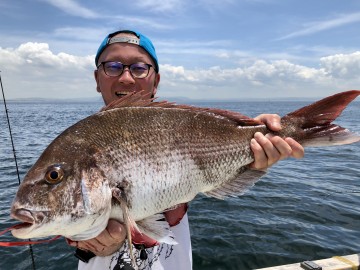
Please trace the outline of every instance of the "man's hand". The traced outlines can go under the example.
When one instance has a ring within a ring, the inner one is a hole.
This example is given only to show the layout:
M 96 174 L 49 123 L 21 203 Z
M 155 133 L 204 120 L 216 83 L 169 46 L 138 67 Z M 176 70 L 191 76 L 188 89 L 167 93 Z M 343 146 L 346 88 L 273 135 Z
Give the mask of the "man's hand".
M 122 245 L 126 237 L 126 230 L 123 224 L 115 220 L 110 219 L 107 226 L 105 230 L 96 237 L 92 239 L 83 241 L 77 241 L 79 242 L 69 240 L 67 241 L 69 245 L 76 247 L 80 249 L 93 252 L 96 256 L 107 256 L 112 254 L 118 250 Z
M 254 154 L 255 161 L 250 164 L 250 168 L 258 170 L 264 170 L 271 166 L 278 161 L 289 157 L 300 158 L 304 157 L 304 148 L 297 142 L 291 138 L 287 138 L 283 139 L 278 136 L 274 136 L 270 134 L 264 135 L 258 131 L 254 136 L 254 137 L 251 141 L 251 148 Z M 274 131 L 278 131 L 281 129 L 280 120 L 280 116 L 275 114 L 262 114 L 254 118 L 261 121 L 271 130 Z

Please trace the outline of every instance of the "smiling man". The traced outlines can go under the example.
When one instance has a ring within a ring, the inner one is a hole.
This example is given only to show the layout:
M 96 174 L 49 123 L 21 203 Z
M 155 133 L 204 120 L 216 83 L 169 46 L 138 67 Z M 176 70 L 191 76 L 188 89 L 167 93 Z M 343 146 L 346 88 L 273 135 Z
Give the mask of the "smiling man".
M 94 73 L 98 92 L 102 95 L 105 105 L 129 93 L 144 90 L 149 98 L 155 96 L 160 81 L 159 66 L 154 46 L 148 38 L 140 33 L 132 31 L 125 30 L 109 34 L 101 44 L 97 52 L 95 60 L 97 68 Z M 192 269 L 192 254 L 188 218 L 186 213 L 187 205 L 183 204 L 163 214 L 170 225 L 178 245 L 159 244 L 150 242 L 146 239 L 140 237 L 137 242 L 133 241 L 135 252 L 136 261 L 138 269 L 160 269 L 185 270 Z M 98 237 L 85 241 L 73 242 L 69 240 L 69 244 L 78 248 L 77 256 L 81 259 L 78 269 L 130 269 L 130 258 L 126 241 L 126 233 L 123 225 L 115 220 L 110 220 L 107 227 Z M 300 144 L 290 138 L 283 139 L 276 136 L 267 136 L 257 133 L 251 143 L 251 147 L 254 153 L 255 162 L 250 166 L 254 169 L 265 169 L 280 160 L 291 156 L 301 158 L 304 154 L 304 150 Z M 261 115 L 257 118 L 262 120 L 271 130 L 280 130 L 280 117 L 276 115 Z
M 131 92 L 144 90 L 152 98 L 156 93 L 160 79 L 159 68 L 155 49 L 149 39 L 139 33 L 139 38 L 128 32 L 122 32 L 110 38 L 104 46 L 100 46 L 96 59 L 97 69 L 94 73 L 97 86 L 97 91 L 101 93 L 106 105 L 115 99 Z M 125 63 L 129 63 L 127 66 Z

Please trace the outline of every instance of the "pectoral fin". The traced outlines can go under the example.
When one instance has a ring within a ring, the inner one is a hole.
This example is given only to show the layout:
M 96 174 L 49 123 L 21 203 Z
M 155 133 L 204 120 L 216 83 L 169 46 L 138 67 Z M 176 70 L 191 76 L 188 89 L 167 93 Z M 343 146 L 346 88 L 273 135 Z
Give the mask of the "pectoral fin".
M 178 243 L 174 240 L 174 236 L 170 228 L 169 224 L 166 220 L 163 214 L 157 214 L 136 222 L 138 230 L 137 234 L 133 234 L 133 243 L 136 243 L 140 241 L 146 242 L 150 239 L 156 242 L 161 243 L 165 243 L 171 245 L 175 245 Z
M 132 245 L 129 243 L 138 244 L 142 244 L 146 247 L 152 247 L 161 243 L 165 243 L 171 245 L 178 244 L 175 240 L 169 224 L 166 220 L 164 214 L 158 214 L 151 216 L 139 221 L 135 221 L 131 216 L 127 204 L 127 199 L 123 191 L 119 188 L 113 188 L 112 193 L 113 197 L 119 201 L 123 214 L 123 218 L 125 226 L 127 233 L 127 239 L 129 244 L 130 250 L 130 255 L 134 263 L 135 261 L 133 257 Z

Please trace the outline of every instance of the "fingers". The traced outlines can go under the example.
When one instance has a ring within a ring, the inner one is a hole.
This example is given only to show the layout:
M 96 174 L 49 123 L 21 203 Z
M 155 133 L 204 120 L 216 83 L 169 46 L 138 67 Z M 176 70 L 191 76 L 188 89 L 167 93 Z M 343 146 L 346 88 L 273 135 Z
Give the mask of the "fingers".
M 109 221 L 106 229 L 109 237 L 113 239 L 116 242 L 122 242 L 125 240 L 126 236 L 126 230 L 123 224 L 115 220 L 110 219 Z
M 279 115 L 275 114 L 262 114 L 254 118 L 255 119 L 260 121 L 264 123 L 267 127 L 268 128 L 273 131 L 279 131 L 281 128 L 281 123 L 280 125 L 281 118 Z
M 94 253 L 100 252 L 104 250 L 105 249 L 105 245 L 102 244 L 97 241 L 96 238 L 92 239 L 83 241 L 73 241 L 69 239 L 66 239 L 66 240 L 69 245 L 85 251 L 91 251 Z
M 254 154 L 254 162 L 250 164 L 250 168 L 259 170 L 263 170 L 271 166 L 278 161 L 289 157 L 300 158 L 304 157 L 304 148 L 297 142 L 293 138 L 288 138 L 282 139 L 281 137 L 270 134 L 265 135 L 265 136 L 261 133 L 256 133 L 251 141 L 251 148 Z M 273 131 L 277 131 L 281 130 L 281 119 L 279 115 L 275 114 L 262 114 L 254 118 L 257 120 L 259 120 L 265 124 L 267 128 Z
M 106 247 L 105 245 L 97 240 L 97 238 L 92 239 L 83 241 L 78 241 L 77 244 L 77 248 L 87 251 L 90 251 L 97 255 L 99 253 L 104 251 Z
M 303 146 L 293 139 L 291 138 L 285 138 L 285 141 L 288 143 L 292 150 L 291 156 L 295 158 L 299 159 L 304 157 L 305 153 Z
M 287 158 L 291 153 L 291 149 L 289 145 L 279 137 L 270 135 L 271 134 L 264 136 L 261 132 L 256 132 L 251 142 L 251 146 L 254 156 L 255 161 L 251 164 L 250 168 L 261 170 L 265 169 L 269 167 L 278 161 L 282 159 Z M 281 143 L 281 139 L 283 142 L 285 143 Z
M 262 133 L 258 132 L 251 141 L 251 148 L 254 154 L 255 161 L 250 165 L 250 168 L 259 170 L 263 170 L 271 166 L 278 161 L 289 157 L 302 158 L 304 155 L 304 150 L 302 146 L 294 140 L 290 138 L 283 139 L 280 137 L 269 134 L 264 136 Z
M 72 241 L 67 240 L 68 244 L 76 247 L 80 249 L 93 252 L 96 256 L 106 256 L 110 255 L 119 249 L 122 245 L 126 237 L 126 231 L 123 225 L 119 222 L 115 220 L 109 220 L 108 224 L 105 230 L 103 231 L 95 238 L 83 241 Z

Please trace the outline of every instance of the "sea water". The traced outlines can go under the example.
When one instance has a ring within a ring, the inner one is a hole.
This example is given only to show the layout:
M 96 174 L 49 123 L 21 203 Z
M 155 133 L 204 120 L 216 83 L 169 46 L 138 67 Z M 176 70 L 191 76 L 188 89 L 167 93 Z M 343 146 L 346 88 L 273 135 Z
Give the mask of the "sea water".
M 190 203 L 189 217 L 193 250 L 194 270 L 215 269 L 237 269 L 244 270 L 330 257 L 337 255 L 360 253 L 360 143 L 350 145 L 306 149 L 306 156 L 301 160 L 290 159 L 282 161 L 270 168 L 268 174 L 244 195 L 222 201 L 200 195 Z M 7 102 L 8 109 L 21 180 L 49 143 L 62 131 L 79 120 L 97 111 L 103 104 L 94 102 L 38 102 Z M 9 218 L 10 206 L 18 187 L 18 180 L 4 107 L 0 111 L 0 231 L 18 222 Z M 32 246 L 36 269 L 77 269 L 77 260 L 73 255 L 74 248 L 70 247 L 62 239 L 51 243 Z M 303 101 L 253 101 L 255 102 L 207 103 L 192 104 L 207 107 L 215 107 L 237 111 L 252 117 L 262 113 L 276 113 L 283 115 L 310 103 Z M 28 245 L 21 247 L 0 247 L 0 269 L 33 269 Z M 360 134 L 360 102 L 355 100 L 335 122 Z M 17 241 L 9 233 L 0 237 L 0 241 Z

